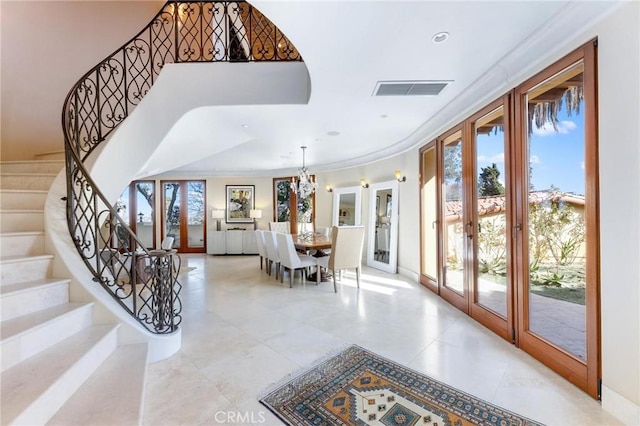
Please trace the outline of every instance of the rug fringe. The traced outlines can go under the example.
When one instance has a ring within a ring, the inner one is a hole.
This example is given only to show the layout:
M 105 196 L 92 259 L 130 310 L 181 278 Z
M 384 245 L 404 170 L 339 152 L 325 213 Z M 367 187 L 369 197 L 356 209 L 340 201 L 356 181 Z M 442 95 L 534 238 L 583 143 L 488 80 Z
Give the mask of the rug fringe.
M 296 379 L 300 376 L 350 348 L 357 345 L 350 343 L 346 343 L 332 349 L 324 355 L 305 366 L 302 366 L 294 370 L 279 380 L 271 383 L 262 391 L 258 395 L 258 399 L 259 401 L 263 399 L 268 395 L 277 389 Z

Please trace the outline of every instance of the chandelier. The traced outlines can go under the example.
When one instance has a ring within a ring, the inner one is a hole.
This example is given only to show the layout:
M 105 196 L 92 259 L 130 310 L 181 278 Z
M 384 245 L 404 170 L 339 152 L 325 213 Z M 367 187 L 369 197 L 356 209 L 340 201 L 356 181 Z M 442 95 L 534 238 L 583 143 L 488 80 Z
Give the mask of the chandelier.
M 317 183 L 312 181 L 308 170 L 305 165 L 305 154 L 306 146 L 300 146 L 303 151 L 303 163 L 302 168 L 298 169 L 298 178 L 292 178 L 291 189 L 294 193 L 296 193 L 299 199 L 305 199 L 312 195 L 315 191 L 317 187 Z

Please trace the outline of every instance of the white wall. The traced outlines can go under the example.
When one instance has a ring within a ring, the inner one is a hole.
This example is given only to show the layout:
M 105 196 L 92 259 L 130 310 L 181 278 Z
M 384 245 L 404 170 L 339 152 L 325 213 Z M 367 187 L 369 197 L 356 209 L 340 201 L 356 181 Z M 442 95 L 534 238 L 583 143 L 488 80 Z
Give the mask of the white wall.
M 599 153 L 600 169 L 600 217 L 602 349 L 603 405 L 606 410 L 615 412 L 629 424 L 640 424 L 640 219 L 640 32 L 640 4 L 636 1 L 628 4 L 597 26 L 594 31 L 598 36 Z
M 4 1 L 0 2 L 1 22 L 0 26 L 2 74 L 1 83 L 1 116 L 0 127 L 1 155 L 3 160 L 31 159 L 34 153 L 40 153 L 64 150 L 61 127 L 61 112 L 64 99 L 71 88 L 85 72 L 127 41 L 149 22 L 161 8 L 164 1 L 157 0 L 141 1 Z M 113 22 L 118 22 L 118 27 L 114 29 Z M 73 46 L 64 49 L 59 46 Z
M 398 262 L 399 272 L 417 280 L 419 272 L 420 245 L 418 228 L 419 224 L 418 149 L 416 148 L 398 156 L 362 166 L 347 169 L 315 174 L 319 185 L 319 190 L 316 195 L 316 226 L 332 226 L 332 216 L 333 194 L 323 190 L 327 184 L 334 188 L 355 186 L 360 184 L 360 179 L 364 179 L 369 183 L 375 183 L 395 179 L 395 170 L 399 169 L 407 178 L 406 182 L 399 184 L 398 196 L 399 216 L 398 243 Z M 369 215 L 370 190 L 362 188 L 362 212 L 361 223 L 367 227 Z M 369 241 L 365 240 L 365 248 Z

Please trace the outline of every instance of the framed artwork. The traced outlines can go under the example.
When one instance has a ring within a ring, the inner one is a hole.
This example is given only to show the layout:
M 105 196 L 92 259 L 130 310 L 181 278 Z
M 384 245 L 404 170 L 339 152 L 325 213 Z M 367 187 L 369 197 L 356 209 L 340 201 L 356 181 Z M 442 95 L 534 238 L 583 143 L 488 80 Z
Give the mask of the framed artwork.
M 250 210 L 254 209 L 254 205 L 255 185 L 226 185 L 226 223 L 253 223 L 253 219 L 250 216 Z
M 391 218 L 392 210 L 392 195 L 388 194 L 387 193 L 386 208 L 386 216 L 389 218 Z

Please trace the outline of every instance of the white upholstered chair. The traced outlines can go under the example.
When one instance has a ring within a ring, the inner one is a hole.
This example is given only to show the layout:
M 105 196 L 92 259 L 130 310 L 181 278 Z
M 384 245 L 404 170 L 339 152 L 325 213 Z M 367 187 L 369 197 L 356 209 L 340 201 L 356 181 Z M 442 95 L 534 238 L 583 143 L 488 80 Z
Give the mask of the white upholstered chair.
M 171 236 L 168 236 L 164 238 L 161 243 L 161 250 L 172 250 L 175 239 Z
M 267 255 L 267 271 L 271 276 L 273 265 L 276 269 L 276 280 L 279 276 L 280 263 L 278 251 L 277 249 L 276 232 L 270 231 L 264 231 L 263 233 Z
M 301 270 L 302 278 L 304 281 L 305 272 L 306 268 L 318 265 L 315 257 L 297 253 L 293 241 L 292 234 L 276 233 L 277 247 L 280 263 L 282 269 L 280 272 L 280 279 L 283 283 L 284 272 L 285 268 L 290 270 L 290 287 L 292 287 L 293 279 L 296 270 Z
M 268 257 L 263 232 L 265 231 L 259 230 L 255 230 L 257 244 L 259 257 L 260 257 L 260 268 L 262 271 L 263 267 L 263 259 L 268 262 Z
M 270 231 L 282 233 L 290 233 L 290 223 L 291 222 L 288 221 L 284 222 L 270 222 L 269 225 Z
M 358 288 L 359 288 L 363 245 L 364 239 L 364 226 L 334 226 L 332 230 L 332 245 L 331 254 L 328 256 L 317 258 L 318 267 L 324 267 L 332 271 L 334 287 L 334 291 L 337 292 L 336 275 L 339 271 L 346 269 L 355 268 Z M 321 274 L 317 274 L 317 280 L 319 284 Z

